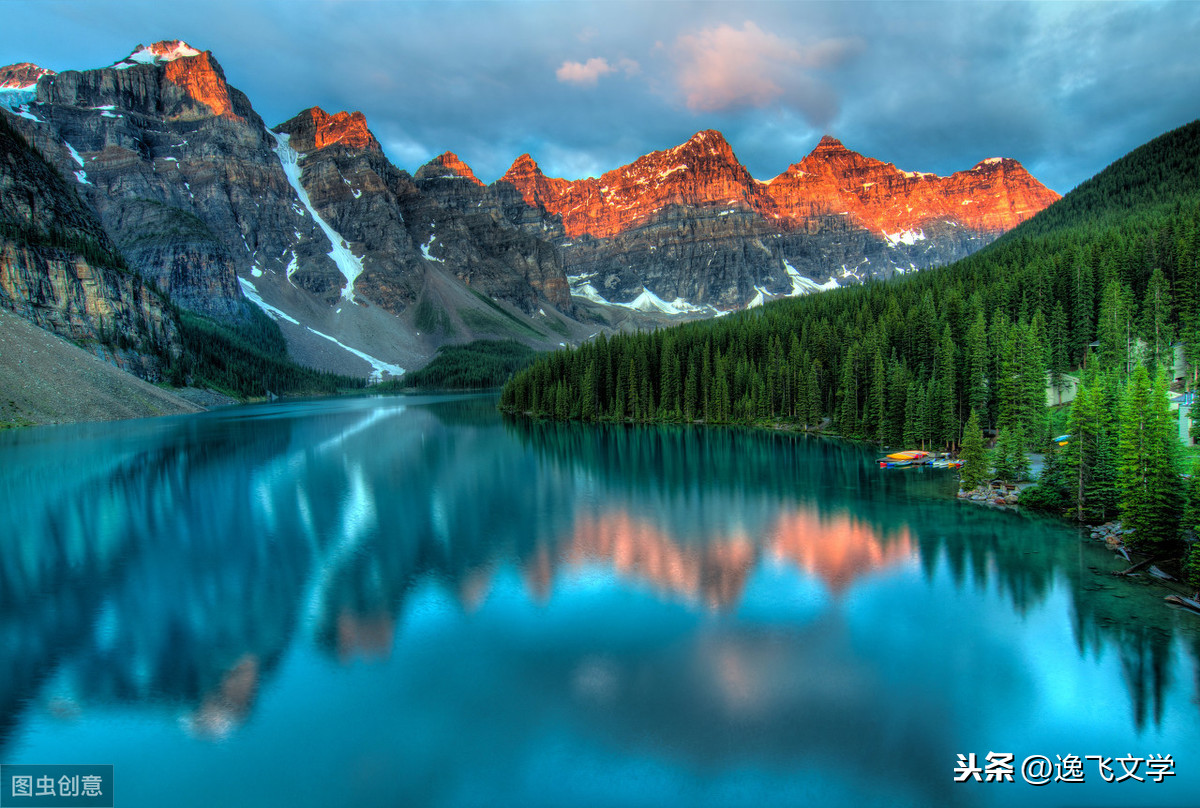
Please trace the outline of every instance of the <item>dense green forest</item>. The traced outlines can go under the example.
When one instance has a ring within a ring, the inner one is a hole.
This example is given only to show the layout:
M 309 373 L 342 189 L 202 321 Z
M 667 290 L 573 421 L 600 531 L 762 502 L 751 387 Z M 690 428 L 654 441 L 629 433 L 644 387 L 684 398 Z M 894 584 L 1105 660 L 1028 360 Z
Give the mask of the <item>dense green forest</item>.
M 1114 475 L 1123 461 L 1120 444 L 1126 390 L 1138 367 L 1146 368 L 1144 407 L 1165 398 L 1169 383 L 1193 388 L 1200 363 L 1200 121 L 1159 137 L 1121 159 L 1041 213 L 981 251 L 953 265 L 908 276 L 770 304 L 721 319 L 597 341 L 542 357 L 505 386 L 500 404 L 504 410 L 560 419 L 726 423 L 784 422 L 893 446 L 958 449 L 971 414 L 987 436 L 999 435 L 996 452 L 1001 469 L 1020 475 L 1026 451 L 1045 447 L 1051 422 L 1045 394 L 1071 376 L 1082 381 L 1085 405 L 1104 413 L 1103 439 L 1071 443 L 1076 476 L 1082 461 L 1087 485 L 1075 484 L 1073 506 L 1080 518 L 1101 518 L 1127 499 Z M 1178 382 L 1173 372 L 1176 343 L 1187 366 Z M 1094 463 L 1113 480 L 1093 480 Z
M 524 344 L 511 340 L 476 340 L 467 344 L 442 346 L 430 364 L 399 379 L 386 381 L 378 387 L 386 390 L 417 389 L 460 390 L 474 390 L 498 387 L 506 382 L 514 373 L 530 364 L 536 355 L 535 351 Z
M 344 389 L 363 388 L 366 383 L 364 379 L 314 370 L 297 364 L 288 355 L 285 341 L 278 325 L 257 307 L 247 303 L 243 307 L 241 319 L 233 323 L 222 323 L 186 310 L 177 310 L 184 351 L 183 355 L 170 365 L 169 377 L 176 386 L 189 382 L 196 386 L 209 387 L 240 398 L 280 395 L 332 394 Z

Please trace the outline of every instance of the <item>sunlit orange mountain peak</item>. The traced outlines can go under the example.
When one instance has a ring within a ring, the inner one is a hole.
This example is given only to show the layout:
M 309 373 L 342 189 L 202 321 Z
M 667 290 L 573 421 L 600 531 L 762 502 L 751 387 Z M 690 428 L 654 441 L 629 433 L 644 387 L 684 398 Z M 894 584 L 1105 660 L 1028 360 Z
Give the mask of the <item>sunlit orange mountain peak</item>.
M 278 127 L 278 131 L 286 133 L 290 136 L 289 145 L 300 153 L 308 153 L 335 145 L 357 150 L 382 151 L 381 147 L 367 125 L 365 117 L 362 112 L 341 112 L 331 115 L 317 105 L 305 110 Z

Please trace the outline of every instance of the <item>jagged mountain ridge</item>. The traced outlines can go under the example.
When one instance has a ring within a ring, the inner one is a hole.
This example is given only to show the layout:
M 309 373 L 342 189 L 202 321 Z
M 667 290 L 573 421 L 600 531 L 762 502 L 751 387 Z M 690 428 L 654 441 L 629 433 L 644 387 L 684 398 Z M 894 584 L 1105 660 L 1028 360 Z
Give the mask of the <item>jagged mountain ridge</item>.
M 409 175 L 389 164 L 360 114 L 311 112 L 305 126 L 295 118 L 283 133 L 270 132 L 244 95 L 228 84 L 213 55 L 176 40 L 139 48 L 110 67 L 57 74 L 24 64 L 0 73 L 15 85 L 0 95 L 14 125 L 77 189 L 135 268 L 180 305 L 218 318 L 237 318 L 247 299 L 264 308 L 282 327 L 293 355 L 309 365 L 347 373 L 390 372 L 425 361 L 443 341 L 488 336 L 514 336 L 546 348 L 580 336 L 584 327 L 551 311 L 553 329 L 520 320 L 554 305 L 526 280 L 526 266 L 509 267 L 510 250 L 491 255 L 464 248 L 426 257 L 432 229 L 440 224 L 446 236 L 464 228 L 456 211 L 447 211 L 423 196 Z M 530 237 L 504 222 L 513 237 L 541 258 L 542 274 L 559 275 L 541 284 L 568 310 L 572 304 L 556 251 L 545 245 L 529 248 Z M 449 324 L 432 335 L 417 320 Z M 424 318 L 408 309 L 425 298 Z M 422 226 L 407 230 L 406 215 Z M 477 293 L 460 286 L 474 281 Z
M 301 181 L 314 208 L 340 233 L 364 250 L 362 275 L 356 280 L 355 289 L 398 316 L 422 294 L 422 276 L 431 270 L 444 272 L 483 294 L 508 301 L 530 316 L 546 301 L 569 312 L 572 305 L 556 250 L 523 232 L 489 206 L 483 211 L 479 180 L 463 183 L 454 172 L 447 189 L 432 164 L 419 170 L 415 178 L 389 163 L 360 113 L 330 115 L 319 108 L 309 108 L 274 130 L 288 138 L 288 144 L 303 153 Z M 460 200 L 459 185 L 471 198 Z M 399 265 L 405 270 L 398 274 L 391 270 Z
M 917 233 L 928 221 L 948 221 L 981 233 L 1004 233 L 1058 199 L 1058 195 L 1041 185 L 1014 159 L 995 157 L 985 159 L 970 169 L 942 177 L 930 173 L 903 171 L 893 165 L 852 152 L 832 136 L 825 136 L 810 154 L 767 183 L 768 192 L 793 223 L 834 208 L 845 210 L 855 221 L 893 240 L 900 240 L 904 233 Z
M 776 215 L 774 201 L 737 160 L 724 136 L 714 130 L 706 130 L 698 133 L 680 146 L 642 156 L 630 164 L 606 172 L 599 177 L 570 181 L 546 177 L 528 154 L 522 155 L 500 179 L 517 187 L 527 203 L 562 217 L 565 234 L 569 239 L 587 235 L 597 238 L 613 237 L 649 218 L 668 205 L 697 206 L 723 204 L 729 208 L 743 206 L 769 216 Z
M 1055 198 L 1013 160 L 990 160 L 945 179 L 908 171 L 855 154 L 828 137 L 810 155 L 767 183 L 752 178 L 719 131 L 705 130 L 675 148 L 654 152 L 601 176 L 573 181 L 545 176 L 529 154 L 520 157 L 500 180 L 485 186 L 458 156 L 446 151 L 411 175 L 389 163 L 362 114 L 309 109 L 269 131 L 245 96 L 230 85 L 212 54 L 174 39 L 138 49 L 108 68 L 57 74 L 27 63 L 0 69 L 0 101 L 15 116 L 13 125 L 70 179 L 133 265 L 181 305 L 218 317 L 236 317 L 247 298 L 271 313 L 283 328 L 294 356 L 311 365 L 345 372 L 394 371 L 424 361 L 440 344 L 483 336 L 517 337 L 542 348 L 585 338 L 606 327 L 632 327 L 752 305 L 776 295 L 792 295 L 950 261 L 976 249 Z
M 499 181 L 516 188 L 527 205 L 542 212 L 544 228 L 558 227 L 565 260 L 577 294 L 613 301 L 628 300 L 648 288 L 660 299 L 730 308 L 761 301 L 766 296 L 805 293 L 820 281 L 830 285 L 924 268 L 965 256 L 1058 199 L 1058 195 L 1041 185 L 1015 160 L 993 157 L 947 177 L 907 171 L 849 150 L 827 135 L 808 156 L 768 182 L 755 180 L 738 161 L 726 139 L 716 130 L 705 130 L 675 148 L 651 153 L 598 177 L 571 181 L 546 176 L 529 154 L 520 156 Z

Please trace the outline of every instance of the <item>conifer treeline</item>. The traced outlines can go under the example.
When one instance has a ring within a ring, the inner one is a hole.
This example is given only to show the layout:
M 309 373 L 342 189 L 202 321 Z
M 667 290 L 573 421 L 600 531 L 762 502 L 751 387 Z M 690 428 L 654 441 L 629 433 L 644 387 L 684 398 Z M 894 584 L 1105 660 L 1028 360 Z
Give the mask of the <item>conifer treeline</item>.
M 1025 446 L 1040 448 L 1047 428 L 1044 401 L 1047 372 L 1056 384 L 1064 373 L 1089 363 L 1131 371 L 1139 357 L 1153 366 L 1169 364 L 1172 342 L 1180 340 L 1192 369 L 1187 383 L 1194 386 L 1200 355 L 1200 121 L 1160 137 L 1117 162 L 1046 211 L 981 252 L 951 266 L 884 283 L 879 282 L 772 304 L 725 318 L 597 341 L 544 357 L 511 380 L 502 394 L 502 408 L 551 418 L 593 420 L 744 422 L 786 420 L 810 427 L 829 420 L 838 433 L 893 445 L 943 447 L 956 445 L 972 408 L 984 427 L 1019 433 Z
M 197 386 L 206 386 L 240 398 L 279 395 L 333 394 L 343 390 L 366 387 L 366 380 L 317 370 L 297 364 L 288 355 L 285 341 L 277 324 L 257 307 L 245 304 L 241 320 L 234 323 L 222 323 L 186 310 L 176 310 L 184 350 L 182 356 L 169 360 L 168 376 L 173 384 L 180 386 L 187 382 Z
M 422 389 L 447 390 L 473 390 L 499 387 L 516 371 L 528 365 L 536 355 L 534 349 L 513 340 L 477 340 L 464 345 L 448 345 L 440 347 L 434 360 L 424 367 L 398 379 L 386 381 L 377 387 L 383 390 Z

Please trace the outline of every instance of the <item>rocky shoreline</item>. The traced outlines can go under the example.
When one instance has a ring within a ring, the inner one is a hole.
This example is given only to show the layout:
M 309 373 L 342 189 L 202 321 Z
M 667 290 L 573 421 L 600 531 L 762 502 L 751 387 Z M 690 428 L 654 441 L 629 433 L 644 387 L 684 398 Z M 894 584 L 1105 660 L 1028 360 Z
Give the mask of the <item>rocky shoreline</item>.
M 1129 567 L 1123 570 L 1113 571 L 1111 575 L 1132 576 L 1147 575 L 1153 577 L 1166 593 L 1165 600 L 1177 606 L 1181 605 L 1198 612 L 1195 604 L 1200 594 L 1190 592 L 1184 584 L 1181 567 L 1182 559 L 1170 559 L 1146 556 L 1125 546 L 1126 538 L 1134 533 L 1133 528 L 1124 528 L 1120 521 L 1113 520 L 1097 525 L 1078 525 L 1088 530 L 1090 540 L 1103 542 L 1108 549 L 1128 562 Z M 1019 510 L 1020 492 L 1037 481 L 1026 481 L 1019 483 L 1010 483 L 994 480 L 969 490 L 959 490 L 956 495 L 958 499 L 973 502 L 988 507 L 1007 510 Z
M 993 481 L 989 483 L 982 484 L 971 490 L 958 490 L 957 498 L 999 507 L 1016 507 L 1019 503 L 1020 489 L 1030 484 L 1023 485 Z

